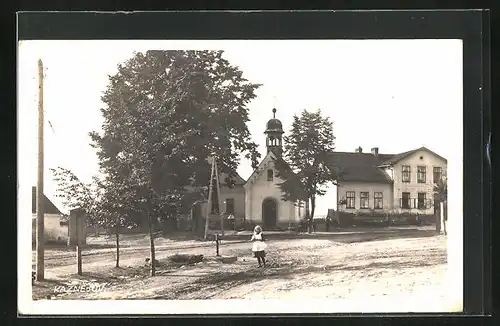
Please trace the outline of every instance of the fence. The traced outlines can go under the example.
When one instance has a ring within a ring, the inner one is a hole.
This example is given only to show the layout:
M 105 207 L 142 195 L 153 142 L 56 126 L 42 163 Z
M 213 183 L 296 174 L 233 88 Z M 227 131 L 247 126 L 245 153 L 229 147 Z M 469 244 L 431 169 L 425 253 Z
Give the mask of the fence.
M 433 207 L 433 201 L 430 199 L 408 198 L 398 198 L 398 202 L 397 207 L 403 209 L 429 209 Z

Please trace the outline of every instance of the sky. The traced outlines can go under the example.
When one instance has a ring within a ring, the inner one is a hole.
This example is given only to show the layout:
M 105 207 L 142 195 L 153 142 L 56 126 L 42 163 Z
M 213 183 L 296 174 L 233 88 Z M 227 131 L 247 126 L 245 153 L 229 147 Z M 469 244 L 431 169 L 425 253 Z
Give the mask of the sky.
M 100 131 L 102 120 L 100 109 L 104 106 L 100 99 L 108 83 L 108 75 L 115 74 L 118 64 L 132 57 L 134 51 L 140 52 L 153 49 L 208 49 L 225 51 L 224 57 L 242 70 L 245 78 L 252 82 L 264 84 L 257 92 L 257 97 L 248 105 L 251 120 L 248 127 L 263 156 L 265 155 L 265 124 L 272 116 L 272 108 L 277 107 L 276 117 L 283 122 L 284 130 L 288 132 L 294 115 L 305 109 L 314 110 L 319 109 L 333 120 L 337 151 L 352 151 L 360 145 L 365 152 L 377 146 L 380 153 L 394 154 L 425 146 L 448 159 L 449 178 L 454 173 L 461 175 L 462 161 L 462 42 L 458 40 L 321 40 L 161 41 L 125 40 L 121 41 L 21 41 L 18 50 L 18 177 L 19 201 L 30 203 L 29 190 L 37 183 L 37 97 L 38 91 L 37 60 L 42 58 L 45 68 L 44 91 L 45 138 L 44 157 L 44 193 L 63 211 L 67 211 L 55 194 L 55 186 L 49 169 L 59 166 L 70 169 L 85 182 L 90 182 L 92 176 L 97 174 L 98 161 L 88 135 L 89 131 Z M 316 213 L 321 215 L 335 206 L 336 196 L 333 186 L 317 203 Z M 245 180 L 252 172 L 249 161 L 242 160 L 238 172 Z

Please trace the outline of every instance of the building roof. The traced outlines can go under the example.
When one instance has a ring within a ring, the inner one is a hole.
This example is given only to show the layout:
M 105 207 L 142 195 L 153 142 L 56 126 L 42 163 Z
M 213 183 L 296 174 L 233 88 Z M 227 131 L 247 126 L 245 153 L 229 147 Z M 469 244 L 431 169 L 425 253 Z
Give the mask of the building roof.
M 283 131 L 282 122 L 278 119 L 276 117 L 276 108 L 273 108 L 272 113 L 273 111 L 273 118 L 269 120 L 268 121 L 266 125 L 266 132 L 264 133 L 276 132 L 280 133 L 284 133 Z
M 392 183 L 392 181 L 389 176 L 378 167 L 383 162 L 390 159 L 395 155 L 391 154 L 382 154 L 374 155 L 370 153 L 333 152 L 330 155 L 329 160 L 332 168 L 338 171 L 338 181 L 365 182 Z
M 409 156 L 419 151 L 426 151 L 438 157 L 446 162 L 447 162 L 447 160 L 441 156 L 425 147 L 421 147 L 416 149 L 394 155 L 390 158 L 389 158 L 378 165 L 383 166 L 391 166 Z
M 235 173 L 232 177 L 235 186 L 242 186 L 245 184 L 245 180 L 236 172 Z M 220 173 L 219 176 L 219 181 L 221 185 L 226 185 L 226 180 L 229 176 L 229 174 L 227 173 Z
M 390 166 L 415 153 L 424 150 L 446 161 L 446 159 L 424 147 L 421 147 L 413 150 L 397 154 L 380 154 L 375 155 L 371 153 L 336 152 L 330 153 L 330 163 L 332 168 L 339 171 L 338 181 L 365 182 L 388 183 L 392 183 L 391 179 L 380 167 Z
M 305 196 L 305 192 L 299 179 L 297 175 L 293 171 L 290 167 L 288 163 L 280 156 L 275 153 L 271 150 L 261 161 L 259 165 L 253 172 L 250 177 L 246 180 L 245 184 L 250 184 L 259 175 L 264 172 L 264 167 L 267 162 L 271 160 L 275 163 L 275 168 L 278 172 L 277 176 L 289 181 L 295 186 L 297 190 L 297 194 L 301 196 Z
M 43 196 L 44 203 L 43 201 L 44 206 L 44 210 L 46 214 L 58 214 L 62 215 L 61 211 L 47 198 L 45 194 Z M 36 187 L 32 187 L 32 213 L 35 214 L 36 212 Z
M 282 131 L 282 125 L 281 121 L 275 118 L 273 118 L 268 121 L 266 125 L 266 131 Z

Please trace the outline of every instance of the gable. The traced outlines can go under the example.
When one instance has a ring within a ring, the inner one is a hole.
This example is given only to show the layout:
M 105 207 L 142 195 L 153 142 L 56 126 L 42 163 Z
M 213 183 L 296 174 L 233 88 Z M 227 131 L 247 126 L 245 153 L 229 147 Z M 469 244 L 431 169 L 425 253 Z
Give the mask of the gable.
M 446 160 L 440 156 L 436 154 L 431 151 L 425 150 L 416 150 L 402 159 L 397 162 L 397 165 L 408 165 L 413 166 L 417 165 L 432 166 L 442 166 L 442 167 L 446 165 Z
M 43 194 L 43 203 L 45 214 L 57 214 L 62 215 L 62 214 L 58 208 Z M 32 187 L 32 214 L 36 214 L 36 208 L 37 204 L 36 202 L 37 196 L 36 191 L 36 187 Z
M 283 181 L 288 180 L 293 184 L 295 189 L 297 189 L 299 196 L 307 196 L 302 186 L 301 182 L 297 176 L 290 167 L 288 163 L 280 157 L 276 156 L 271 150 L 264 158 L 259 165 L 253 172 L 246 182 L 244 187 L 246 188 L 250 185 L 258 181 L 262 178 L 266 178 L 265 174 L 268 168 L 272 166 L 273 171 L 275 171 L 274 177 Z M 279 183 L 275 185 L 279 187 Z
M 267 167 L 275 158 L 276 160 L 276 156 L 270 151 L 264 158 L 246 181 L 244 185 L 245 187 L 255 181 L 263 174 Z
M 424 152 L 431 155 L 447 164 L 447 160 L 443 157 L 425 147 L 422 147 L 420 148 L 394 155 L 390 158 L 379 164 L 379 166 L 391 166 L 399 162 L 409 158 L 413 156 L 417 156 L 419 152 Z

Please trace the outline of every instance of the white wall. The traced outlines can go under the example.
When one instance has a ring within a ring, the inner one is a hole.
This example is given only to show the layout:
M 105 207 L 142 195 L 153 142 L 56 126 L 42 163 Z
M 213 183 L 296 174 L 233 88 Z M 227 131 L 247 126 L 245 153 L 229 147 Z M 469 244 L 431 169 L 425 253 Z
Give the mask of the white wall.
M 346 198 L 346 192 L 351 191 L 355 192 L 355 209 L 347 209 L 345 205 L 338 205 L 338 210 L 340 211 L 353 212 L 357 210 L 364 211 L 369 211 L 374 208 L 374 192 L 382 192 L 383 196 L 383 210 L 388 210 L 392 208 L 392 202 L 393 198 L 392 189 L 392 185 L 388 184 L 374 183 L 350 182 L 343 182 L 338 185 L 337 189 L 338 197 L 339 201 Z M 370 209 L 360 209 L 360 192 L 369 192 L 369 205 Z
M 278 184 L 284 181 L 276 176 L 276 171 L 274 168 L 274 163 L 270 157 L 266 157 L 260 167 L 262 170 L 256 179 L 252 182 L 246 185 L 245 189 L 246 203 L 246 220 L 262 223 L 262 203 L 265 198 L 274 198 L 277 203 L 277 222 L 282 223 L 299 220 L 299 216 L 296 215 L 296 207 L 293 202 L 283 201 L 281 197 L 282 193 Z M 272 169 L 274 174 L 273 181 L 267 181 L 267 169 Z
M 61 216 L 57 214 L 45 214 L 44 219 L 44 233 L 47 241 L 54 241 L 67 242 L 68 236 L 68 225 L 60 225 L 60 220 Z M 36 228 L 35 226 L 32 231 L 32 236 L 36 236 Z M 32 218 L 36 218 L 36 214 L 32 214 Z M 34 225 L 36 226 L 36 221 Z
M 440 158 L 425 150 L 422 150 L 415 153 L 394 165 L 394 203 L 397 211 L 402 211 L 399 204 L 399 198 L 401 198 L 403 192 L 410 192 L 410 198 L 417 198 L 419 192 L 426 192 L 426 199 L 432 200 L 434 192 L 433 187 L 434 183 L 433 176 L 433 167 L 442 167 L 442 174 L 446 174 L 447 166 L 446 162 Z M 411 169 L 411 182 L 409 183 L 402 182 L 402 165 L 410 165 Z M 417 183 L 417 166 L 426 166 L 426 183 Z M 424 210 L 412 209 L 412 211 L 425 214 L 434 214 L 434 210 L 432 206 L 429 208 Z
M 234 207 L 235 213 L 233 214 L 237 217 L 245 217 L 245 189 L 240 186 L 230 189 L 226 186 L 222 186 L 220 190 L 221 192 L 220 196 L 221 202 L 221 208 L 222 212 L 225 212 L 225 206 L 224 201 L 229 198 L 232 198 L 234 201 Z
M 222 186 L 220 189 L 220 204 L 221 212 L 225 214 L 226 205 L 225 207 L 224 201 L 229 198 L 234 199 L 234 207 L 235 211 L 234 216 L 237 218 L 243 218 L 245 215 L 245 189 L 240 186 L 230 189 L 226 186 Z M 206 217 L 208 212 L 208 203 L 203 203 L 201 212 L 203 217 Z

